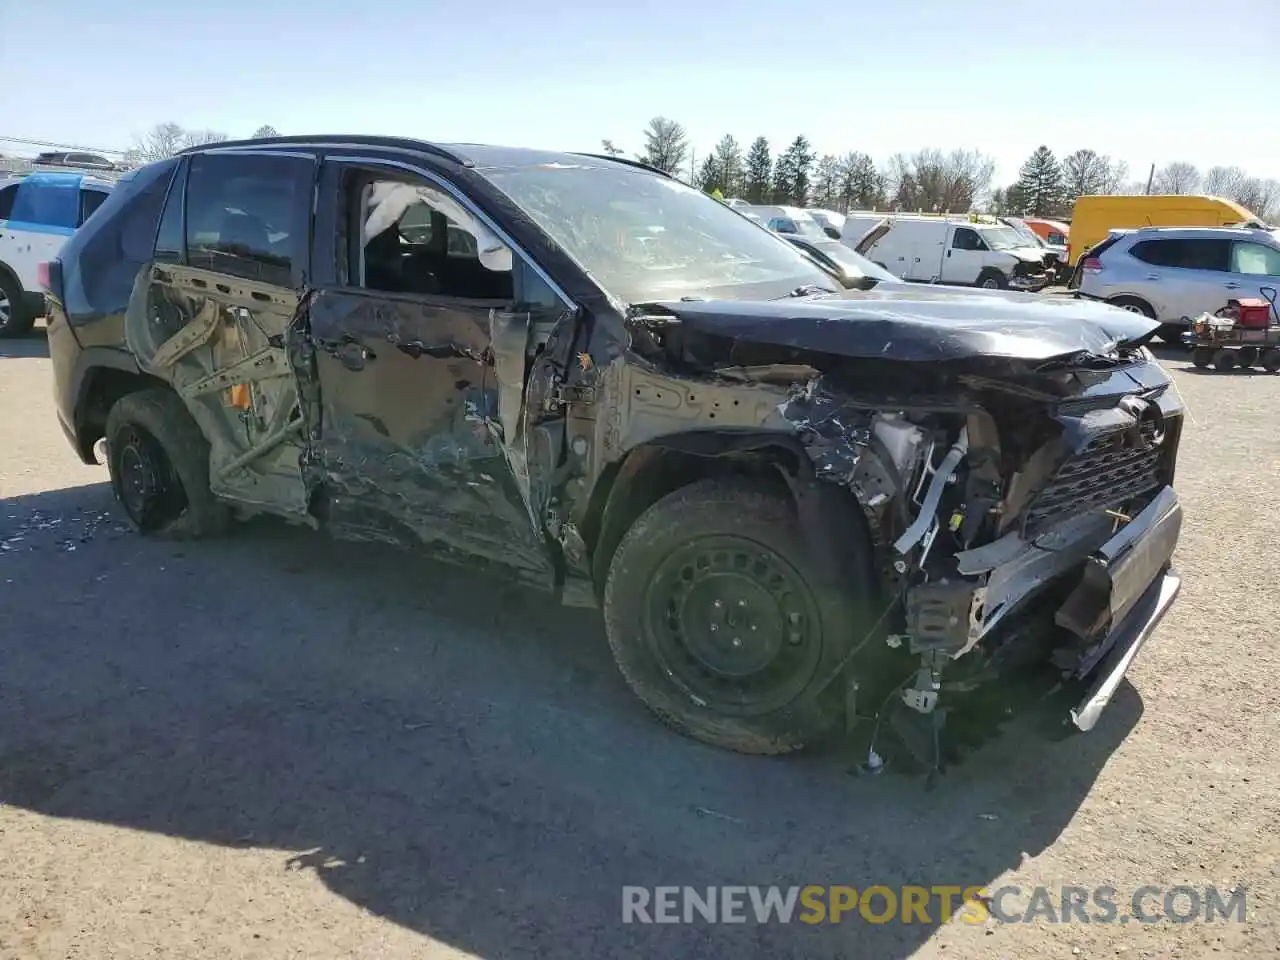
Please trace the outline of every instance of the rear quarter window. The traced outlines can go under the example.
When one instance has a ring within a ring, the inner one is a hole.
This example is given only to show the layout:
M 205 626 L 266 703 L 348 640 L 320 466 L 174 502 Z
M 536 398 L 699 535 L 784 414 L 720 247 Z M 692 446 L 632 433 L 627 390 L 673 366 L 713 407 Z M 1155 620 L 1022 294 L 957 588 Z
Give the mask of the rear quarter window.
M 125 312 L 138 273 L 152 258 L 157 227 L 169 183 L 180 162 L 178 158 L 172 158 L 142 168 L 121 179 L 103 202 L 96 215 L 66 243 L 59 257 L 63 265 L 65 308 L 69 323 L 81 324 L 103 316 Z

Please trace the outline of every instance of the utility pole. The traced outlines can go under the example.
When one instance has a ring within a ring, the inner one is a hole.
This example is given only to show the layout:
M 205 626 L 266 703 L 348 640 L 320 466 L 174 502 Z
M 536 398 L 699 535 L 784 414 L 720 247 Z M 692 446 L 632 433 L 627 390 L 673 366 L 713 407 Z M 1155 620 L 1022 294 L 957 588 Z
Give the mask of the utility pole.
M 1146 195 L 1151 195 L 1155 170 L 1155 163 L 1152 163 L 1146 187 Z

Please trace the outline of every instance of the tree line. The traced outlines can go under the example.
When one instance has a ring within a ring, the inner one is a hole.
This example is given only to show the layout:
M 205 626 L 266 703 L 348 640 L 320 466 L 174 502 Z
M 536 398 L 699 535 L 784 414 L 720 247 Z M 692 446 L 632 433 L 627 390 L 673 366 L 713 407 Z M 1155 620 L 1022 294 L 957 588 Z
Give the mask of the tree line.
M 1075 197 L 1088 194 L 1156 193 L 1165 194 L 1210 194 L 1233 200 L 1263 218 L 1280 217 L 1280 181 L 1252 176 L 1238 166 L 1215 166 L 1202 173 L 1195 165 L 1180 160 L 1153 171 L 1147 180 L 1132 180 L 1126 163 L 1084 147 L 1059 159 L 1047 146 L 1039 146 L 1022 165 L 1015 183 L 994 186 L 995 160 L 980 151 L 927 149 L 893 155 L 882 165 L 860 151 L 818 156 L 807 137 L 800 135 L 776 153 L 763 135 L 746 146 L 728 133 L 698 163 L 684 126 L 668 117 L 653 117 L 643 132 L 644 146 L 636 158 L 718 196 L 743 198 L 749 202 L 810 206 L 837 210 L 870 209 L 955 213 L 975 212 L 1042 217 L 1068 216 Z M 624 153 L 610 140 L 602 140 L 602 149 L 613 156 Z
M 228 133 L 204 129 L 187 129 L 172 121 L 157 124 L 145 133 L 134 137 L 132 145 L 122 156 L 126 166 L 138 166 L 172 156 L 185 149 L 229 140 Z M 277 136 L 276 128 L 264 124 L 252 133 L 253 138 Z
M 636 158 L 717 196 L 742 198 L 749 202 L 818 207 L 837 210 L 868 209 L 956 213 L 976 212 L 1041 217 L 1069 216 L 1074 198 L 1087 194 L 1151 193 L 1168 194 L 1209 194 L 1233 200 L 1264 219 L 1280 219 L 1280 181 L 1252 176 L 1240 166 L 1216 166 L 1202 172 L 1193 164 L 1178 160 L 1151 172 L 1146 180 L 1132 180 L 1127 164 L 1088 148 L 1078 149 L 1060 159 L 1046 146 L 1039 146 L 1022 165 L 1014 183 L 994 186 L 995 160 L 978 150 L 928 148 L 894 155 L 881 165 L 863 151 L 818 155 L 807 138 L 801 134 L 777 152 L 763 135 L 744 146 L 733 134 L 725 134 L 698 163 L 685 127 L 668 117 L 654 117 L 643 132 L 644 147 Z M 170 156 L 185 148 L 228 140 L 227 133 L 187 128 L 168 121 L 137 137 L 125 157 L 126 164 L 138 165 Z M 600 143 L 604 152 L 617 156 L 625 153 L 607 138 Z M 254 138 L 278 135 L 274 127 L 265 124 L 253 132 Z

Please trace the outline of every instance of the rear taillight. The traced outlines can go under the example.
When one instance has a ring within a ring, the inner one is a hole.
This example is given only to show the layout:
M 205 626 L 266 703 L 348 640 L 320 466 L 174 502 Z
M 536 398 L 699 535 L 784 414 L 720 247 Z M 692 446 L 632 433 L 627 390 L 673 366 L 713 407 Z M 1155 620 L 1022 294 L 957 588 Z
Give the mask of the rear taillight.
M 63 278 L 61 261 L 56 259 L 52 261 L 39 263 L 37 267 L 37 282 L 41 288 L 59 301 L 63 300 L 62 282 Z
M 1084 272 L 1095 273 L 1100 272 L 1104 269 L 1102 261 L 1096 257 L 1086 257 L 1081 263 L 1081 268 Z

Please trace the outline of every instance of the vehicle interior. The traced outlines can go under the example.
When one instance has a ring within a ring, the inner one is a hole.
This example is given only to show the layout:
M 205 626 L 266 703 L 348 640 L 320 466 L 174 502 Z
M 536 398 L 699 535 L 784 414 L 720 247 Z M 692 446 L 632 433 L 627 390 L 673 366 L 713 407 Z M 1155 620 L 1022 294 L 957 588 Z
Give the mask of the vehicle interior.
M 449 205 L 441 194 L 425 186 L 367 179 L 354 185 L 352 213 L 358 225 L 349 235 L 364 241 L 352 243 L 349 275 L 357 286 L 385 292 L 486 300 L 509 301 L 514 297 L 509 255 L 503 270 L 484 264 L 474 224 L 462 225 L 439 208 Z

